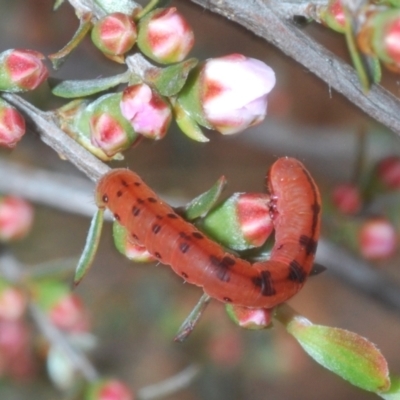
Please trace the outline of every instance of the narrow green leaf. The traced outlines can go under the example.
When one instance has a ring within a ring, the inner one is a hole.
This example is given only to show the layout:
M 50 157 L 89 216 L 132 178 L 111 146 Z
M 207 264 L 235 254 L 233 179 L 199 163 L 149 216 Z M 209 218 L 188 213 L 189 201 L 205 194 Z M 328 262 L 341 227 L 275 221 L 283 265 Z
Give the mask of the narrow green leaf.
M 89 80 L 68 80 L 64 81 L 57 85 L 52 89 L 52 93 L 57 96 L 64 98 L 72 98 L 83 97 L 91 95 L 107 90 L 116 86 L 122 83 L 128 82 L 130 77 L 130 73 L 131 72 L 127 71 L 121 74 L 109 77 L 97 79 Z
M 87 238 L 84 249 L 81 256 L 76 269 L 74 280 L 74 285 L 77 286 L 86 274 L 92 265 L 99 244 L 103 223 L 104 217 L 103 219 L 104 209 L 98 209 L 94 215 L 92 219 Z
M 318 325 L 314 325 L 303 317 L 297 317 L 287 324 L 287 331 L 295 337 L 303 348 L 313 359 L 326 368 L 340 376 L 354 385 L 368 391 L 377 392 L 388 390 L 390 384 L 388 366 L 386 360 L 376 346 L 365 338 L 346 330 Z
M 186 82 L 188 76 L 191 70 L 197 66 L 199 60 L 192 58 L 187 60 L 180 63 L 169 66 L 164 68 L 152 69 L 146 74 L 145 80 L 148 82 L 153 84 L 161 95 L 168 97 L 178 94 Z
M 64 2 L 64 0 L 55 0 L 53 7 L 53 11 L 56 11 Z
M 188 221 L 193 220 L 207 213 L 215 204 L 218 200 L 226 184 L 226 179 L 222 175 L 212 187 L 211 189 L 195 198 L 185 206 L 183 214 Z

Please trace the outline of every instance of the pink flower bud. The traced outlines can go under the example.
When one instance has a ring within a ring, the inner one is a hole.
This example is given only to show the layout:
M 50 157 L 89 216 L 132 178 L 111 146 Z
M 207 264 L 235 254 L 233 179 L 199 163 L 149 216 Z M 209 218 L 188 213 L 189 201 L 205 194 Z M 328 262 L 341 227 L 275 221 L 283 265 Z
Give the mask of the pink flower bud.
M 163 138 L 167 132 L 170 123 L 172 118 L 172 113 L 169 103 L 159 95 L 146 84 L 137 84 L 126 88 L 123 93 L 122 100 L 120 105 L 122 114 L 126 119 L 130 121 L 135 132 L 140 134 L 147 138 L 157 140 Z
M 275 73 L 271 68 L 261 61 L 238 54 L 233 54 L 221 58 L 209 59 L 195 70 L 184 87 L 178 98 L 180 104 L 197 123 L 210 129 L 216 130 L 223 134 L 231 134 L 240 132 L 251 126 L 261 123 L 265 118 L 267 110 L 267 96 L 275 84 Z
M 4 100 L 0 99 L 0 147 L 3 146 L 3 147 L 12 148 L 17 144 L 25 133 L 25 121 L 21 114 L 12 106 L 7 103 Z
M 340 184 L 334 188 L 333 192 L 332 197 L 333 202 L 337 209 L 344 214 L 349 214 L 347 215 L 355 214 L 359 212 L 362 206 L 362 201 L 360 191 L 358 187 L 352 184 Z
M 271 325 L 272 318 L 274 313 L 274 309 L 251 309 L 244 307 L 228 304 L 226 307 L 228 314 L 233 321 L 238 325 L 244 328 L 249 329 L 255 330 L 260 329 L 264 329 Z
M 396 231 L 390 221 L 385 218 L 378 217 L 367 220 L 361 227 L 359 233 L 359 246 L 361 254 L 364 258 L 371 260 L 381 260 L 390 258 L 396 251 L 398 239 Z
M 194 35 L 192 29 L 182 15 L 174 7 L 163 9 L 157 9 L 145 16 L 139 23 L 138 46 L 144 54 L 153 60 L 162 64 L 180 62 L 187 56 L 194 44 Z
M 91 37 L 93 42 L 101 51 L 107 55 L 115 56 L 119 56 L 124 54 L 130 50 L 136 42 L 137 34 L 136 26 L 132 19 L 128 15 L 118 12 L 116 12 L 105 16 L 95 24 L 92 30 Z
M 128 149 L 133 143 L 137 136 L 129 123 L 122 115 L 120 109 L 121 93 L 104 95 L 89 105 L 82 115 L 81 120 L 85 121 L 88 118 L 90 129 L 90 135 L 92 144 L 102 150 L 108 157 L 112 157 L 119 152 Z
M 246 241 L 255 247 L 259 247 L 265 242 L 272 232 L 274 228 L 269 208 L 270 196 L 266 194 L 254 193 L 243 193 L 238 197 L 237 208 L 237 213 L 241 230 Z
M 20 318 L 24 313 L 26 309 L 27 301 L 26 297 L 21 290 L 11 286 L 7 285 L 0 291 L 0 318 L 7 320 L 16 320 Z
M 118 380 L 114 379 L 107 379 L 97 382 L 91 385 L 87 394 L 85 397 L 85 400 L 134 400 L 134 396 L 132 392 L 125 384 Z
M 44 59 L 43 54 L 32 50 L 16 49 L 11 50 L 8 50 L 0 54 L 0 90 L 10 92 L 21 92 L 35 89 L 48 78 L 48 71 L 41 60 Z
M 9 241 L 23 238 L 30 230 L 33 222 L 33 208 L 24 200 L 20 198 L 12 196 L 7 196 L 0 199 L 0 241 L 8 242 Z
M 323 11 L 320 16 L 321 20 L 325 24 L 330 28 L 340 33 L 344 33 L 346 24 L 345 15 L 341 0 L 330 0 L 327 6 L 323 8 Z
M 384 184 L 386 186 L 391 189 L 400 189 L 400 157 L 396 156 L 391 156 L 385 158 L 378 163 L 377 168 L 377 173 L 378 177 Z
M 81 299 L 75 293 L 69 293 L 57 301 L 52 307 L 50 311 L 50 320 L 59 328 L 66 331 L 75 333 L 80 332 L 87 332 L 89 329 L 89 320 L 88 315 Z

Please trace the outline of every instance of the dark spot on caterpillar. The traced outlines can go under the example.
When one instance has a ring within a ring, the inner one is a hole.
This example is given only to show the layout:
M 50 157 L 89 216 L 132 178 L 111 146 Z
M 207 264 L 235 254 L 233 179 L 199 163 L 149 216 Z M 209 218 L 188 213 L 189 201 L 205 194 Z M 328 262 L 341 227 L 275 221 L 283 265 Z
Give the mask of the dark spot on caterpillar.
M 159 221 L 160 220 L 164 218 L 160 215 L 156 215 L 156 217 Z
M 147 200 L 151 203 L 156 203 L 157 201 L 158 200 L 152 197 L 149 197 Z
M 117 197 L 121 197 L 123 193 L 120 189 L 118 192 L 117 190 Z
M 109 199 L 108 198 L 107 194 L 104 194 L 102 197 L 103 202 L 106 203 L 107 203 Z
M 138 216 L 139 215 L 141 211 L 140 208 L 136 207 L 138 206 L 133 206 L 132 209 L 132 213 L 134 216 Z
M 223 301 L 228 302 L 232 302 L 232 299 L 228 298 L 230 297 L 225 297 L 224 296 Z
M 133 239 L 138 240 L 138 236 L 134 233 L 131 233 Z
M 128 187 L 129 186 L 127 182 L 125 180 L 121 180 L 121 184 L 125 187 Z
M 120 217 L 116 212 L 114 215 L 114 218 L 118 221 L 120 221 Z
M 161 259 L 162 259 L 161 254 L 159 252 L 155 252 L 154 255 L 156 258 Z
M 281 250 L 282 249 L 284 245 L 282 244 L 280 244 L 277 248 L 277 250 Z
M 188 274 L 187 274 L 184 272 L 181 273 L 181 274 L 183 278 L 187 279 L 188 278 Z
M 162 225 L 154 224 L 152 227 L 152 231 L 154 234 L 158 234 L 160 231 L 162 227 L 160 226 Z
M 307 276 L 302 267 L 296 260 L 293 260 L 289 265 L 290 270 L 289 271 L 288 279 L 291 281 L 295 282 L 302 283 L 304 282 Z
M 196 238 L 197 239 L 202 239 L 205 237 L 199 232 L 192 232 L 192 236 Z
M 230 278 L 230 273 L 229 268 L 231 267 L 235 264 L 235 260 L 227 256 L 226 256 L 221 260 L 219 260 L 216 256 L 212 255 L 209 258 L 209 259 L 212 265 L 215 269 L 216 271 L 216 275 L 218 279 L 224 282 L 229 282 Z
M 134 182 L 135 187 L 136 186 L 140 186 L 141 184 L 142 183 L 135 181 L 137 182 Z
M 188 234 L 184 232 L 179 232 L 179 236 L 184 239 L 186 240 L 190 240 L 190 236 Z
M 169 213 L 168 215 L 167 213 L 167 217 L 171 219 L 176 219 L 179 217 L 177 215 L 173 213 Z
M 307 256 L 308 255 L 317 253 L 316 252 L 317 246 L 317 242 L 313 239 L 305 235 L 301 235 L 299 240 L 299 244 L 305 247 Z
M 137 198 L 137 202 L 140 204 L 143 204 L 145 201 L 143 199 Z
M 270 271 L 261 271 L 260 275 L 261 276 L 252 278 L 252 281 L 254 285 L 261 288 L 261 294 L 264 296 L 272 296 L 276 294 L 273 283 L 271 279 L 271 275 Z
M 190 247 L 191 246 L 187 243 L 181 243 L 179 246 L 180 251 L 185 254 L 189 249 Z
M 320 212 L 321 207 L 320 206 L 317 202 L 314 202 L 311 207 L 311 209 L 314 215 L 315 214 L 319 214 Z

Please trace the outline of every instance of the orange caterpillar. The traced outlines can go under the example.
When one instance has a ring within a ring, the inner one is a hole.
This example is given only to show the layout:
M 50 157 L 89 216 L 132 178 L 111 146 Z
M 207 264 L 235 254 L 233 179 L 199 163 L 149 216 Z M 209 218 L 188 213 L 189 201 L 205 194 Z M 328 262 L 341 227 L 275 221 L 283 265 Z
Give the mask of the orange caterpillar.
M 227 252 L 220 245 L 203 235 L 198 229 L 178 215 L 145 184 L 137 174 L 125 169 L 116 169 L 102 177 L 98 184 L 96 192 L 96 202 L 99 209 L 109 208 L 116 220 L 127 229 L 133 241 L 142 245 L 162 263 L 170 265 L 175 272 L 188 282 L 202 287 L 206 294 L 223 302 L 253 308 L 271 308 L 289 299 L 301 289 L 312 269 L 320 231 L 320 197 L 318 189 L 310 174 L 300 162 L 293 158 L 280 158 L 272 166 L 267 177 L 267 184 L 271 197 L 270 210 L 275 230 L 275 243 L 269 261 L 251 263 Z

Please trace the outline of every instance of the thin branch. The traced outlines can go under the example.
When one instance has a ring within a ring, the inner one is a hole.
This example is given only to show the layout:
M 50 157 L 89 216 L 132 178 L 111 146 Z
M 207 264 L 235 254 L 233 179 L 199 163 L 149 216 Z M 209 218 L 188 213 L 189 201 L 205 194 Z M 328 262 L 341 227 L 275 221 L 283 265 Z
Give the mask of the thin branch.
M 400 101 L 388 91 L 378 85 L 373 85 L 369 93 L 365 95 L 353 68 L 339 59 L 335 55 L 313 40 L 290 21 L 285 20 L 285 15 L 280 13 L 280 0 L 254 0 L 250 1 L 236 0 L 191 0 L 192 2 L 221 15 L 232 21 L 236 22 L 277 47 L 284 53 L 304 66 L 338 92 L 342 94 L 367 114 L 400 135 L 400 121 L 399 117 Z

